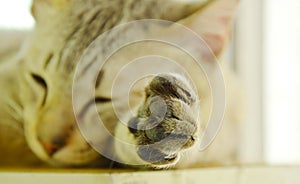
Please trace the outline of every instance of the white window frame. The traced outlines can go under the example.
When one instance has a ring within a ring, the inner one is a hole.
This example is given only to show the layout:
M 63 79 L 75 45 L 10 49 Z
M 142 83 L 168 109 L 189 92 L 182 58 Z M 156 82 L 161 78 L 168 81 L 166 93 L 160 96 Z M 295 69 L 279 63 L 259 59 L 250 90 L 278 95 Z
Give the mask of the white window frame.
M 263 76 L 262 74 L 263 48 L 262 44 L 263 32 L 263 23 L 262 19 L 263 11 L 263 5 L 262 0 L 241 0 L 237 15 L 237 19 L 234 32 L 234 41 L 233 45 L 234 55 L 234 66 L 238 76 L 242 85 L 241 89 L 245 95 L 245 118 L 240 128 L 241 134 L 241 143 L 240 156 L 243 163 L 259 163 L 263 161 L 264 150 L 263 139 L 263 108 L 262 93 L 263 95 L 262 80 Z

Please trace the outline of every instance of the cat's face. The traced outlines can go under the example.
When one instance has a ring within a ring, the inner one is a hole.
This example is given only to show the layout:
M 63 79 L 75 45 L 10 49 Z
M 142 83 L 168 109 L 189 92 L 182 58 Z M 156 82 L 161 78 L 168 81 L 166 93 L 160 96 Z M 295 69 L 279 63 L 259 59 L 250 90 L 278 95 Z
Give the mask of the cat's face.
M 24 94 L 22 94 L 26 105 L 24 107 L 24 126 L 26 139 L 29 145 L 36 155 L 40 157 L 41 159 L 54 165 L 84 165 L 98 158 L 99 154 L 93 149 L 88 144 L 79 131 L 75 118 L 72 105 L 72 82 L 68 80 L 62 75 L 58 73 L 54 74 L 44 72 L 36 73 L 32 71 L 24 70 L 24 84 L 23 88 Z

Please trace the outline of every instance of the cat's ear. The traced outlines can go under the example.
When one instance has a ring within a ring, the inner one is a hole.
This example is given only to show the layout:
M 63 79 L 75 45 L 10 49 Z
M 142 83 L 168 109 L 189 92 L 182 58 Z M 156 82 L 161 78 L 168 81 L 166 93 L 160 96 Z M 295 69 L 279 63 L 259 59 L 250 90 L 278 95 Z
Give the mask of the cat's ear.
M 208 4 L 204 7 L 192 15 L 178 22 L 189 28 L 198 34 L 208 45 L 216 57 L 220 57 L 223 50 L 227 45 L 231 32 L 232 21 L 234 17 L 239 0 L 215 0 Z
M 36 19 L 41 16 L 45 16 L 43 14 L 51 9 L 52 9 L 52 11 L 58 10 L 62 10 L 70 6 L 71 0 L 33 0 L 31 8 L 31 12 L 34 18 Z

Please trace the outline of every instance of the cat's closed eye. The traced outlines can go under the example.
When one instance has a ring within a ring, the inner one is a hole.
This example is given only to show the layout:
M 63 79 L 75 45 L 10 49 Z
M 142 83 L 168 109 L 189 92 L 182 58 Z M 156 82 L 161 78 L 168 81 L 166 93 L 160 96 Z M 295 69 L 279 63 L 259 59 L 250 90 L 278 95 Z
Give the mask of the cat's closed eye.
M 37 74 L 31 73 L 31 76 L 35 83 L 42 89 L 44 93 L 43 94 L 43 98 L 41 102 L 41 106 L 43 106 L 46 102 L 47 97 L 48 93 L 48 87 L 46 81 L 45 82 L 44 78 Z

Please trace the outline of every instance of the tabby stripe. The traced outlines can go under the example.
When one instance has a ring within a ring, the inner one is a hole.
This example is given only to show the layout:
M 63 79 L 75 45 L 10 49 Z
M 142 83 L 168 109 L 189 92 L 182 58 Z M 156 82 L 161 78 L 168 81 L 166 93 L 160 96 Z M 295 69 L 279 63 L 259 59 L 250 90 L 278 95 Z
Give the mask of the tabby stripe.
M 107 103 L 111 101 L 111 99 L 110 98 L 102 97 L 96 97 L 95 99 L 91 99 L 83 108 L 80 113 L 78 117 L 79 119 L 83 119 L 84 116 L 90 107 L 91 106 L 96 103 L 96 104 L 99 103 Z
M 79 25 L 75 27 L 73 32 L 71 32 L 71 34 L 66 38 L 65 43 L 62 48 L 60 52 L 58 62 L 56 64 L 56 69 L 59 69 L 62 63 L 62 58 L 63 54 L 67 47 L 67 46 L 71 40 L 76 34 L 79 30 L 80 32 L 80 29 L 82 25 L 83 24 L 79 24 Z
M 102 69 L 99 73 L 99 74 L 96 80 L 95 88 L 98 88 L 99 87 L 101 83 L 103 78 L 104 72 Z
M 43 68 L 46 70 L 47 69 L 49 64 L 53 57 L 54 56 L 52 52 L 51 54 L 49 54 L 45 61 Z

